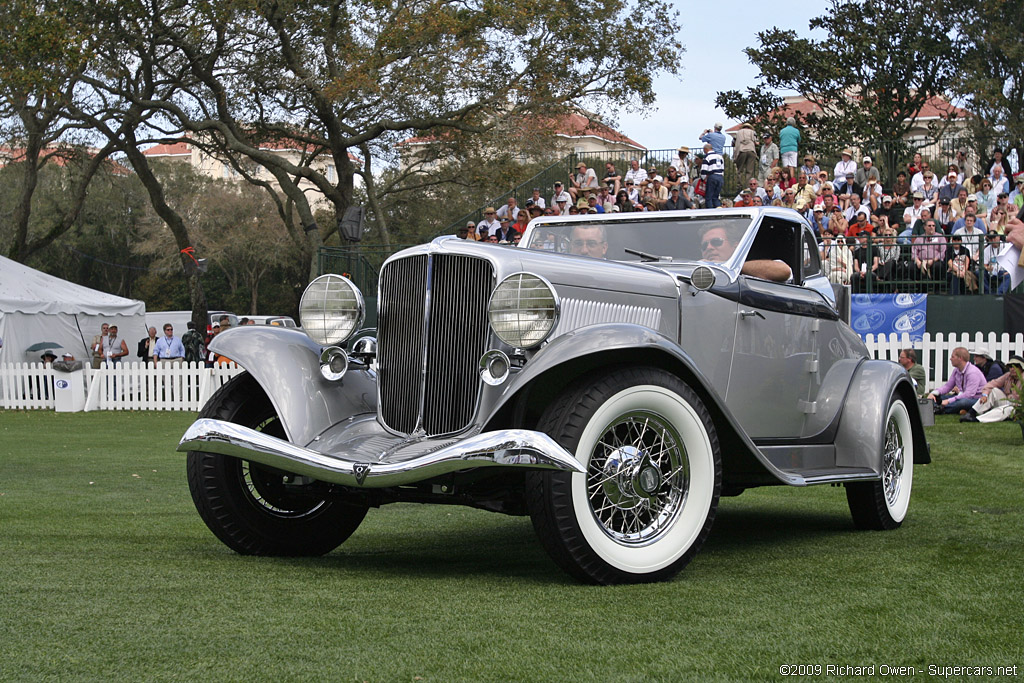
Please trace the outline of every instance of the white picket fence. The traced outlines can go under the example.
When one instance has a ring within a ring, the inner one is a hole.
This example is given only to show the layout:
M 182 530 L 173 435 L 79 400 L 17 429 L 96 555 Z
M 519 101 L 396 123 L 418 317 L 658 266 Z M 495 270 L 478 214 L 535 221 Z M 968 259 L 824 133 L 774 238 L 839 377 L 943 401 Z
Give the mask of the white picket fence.
M 207 368 L 201 363 L 159 364 L 131 362 L 98 369 L 84 368 L 82 372 L 85 410 L 161 410 L 198 411 L 219 387 L 243 370 L 233 363 Z M 55 395 L 54 380 L 71 378 L 69 373 L 54 370 L 49 364 L 35 363 L 10 363 L 0 365 L 0 409 L 55 409 Z
M 88 367 L 83 370 L 86 394 L 85 410 L 163 410 L 198 411 L 213 393 L 231 377 L 242 371 L 235 363 L 206 369 L 201 363 L 161 364 L 123 363 L 113 368 L 93 369 Z M 994 355 L 1004 361 L 1015 354 L 1024 356 L 1024 335 L 993 334 L 948 334 L 938 333 L 933 337 L 926 333 L 921 342 L 911 342 L 908 335 L 867 335 L 865 342 L 872 357 L 897 361 L 901 348 L 915 348 L 920 364 L 925 368 L 929 389 L 943 384 L 951 374 L 950 352 L 959 345 L 971 349 L 983 345 Z M 68 375 L 41 363 L 0 364 L 0 409 L 55 409 L 54 380 Z
M 928 379 L 927 388 L 932 389 L 945 383 L 953 370 L 950 360 L 952 350 L 961 346 L 971 350 L 977 347 L 985 347 L 990 354 L 1005 362 L 1012 355 L 1024 355 L 1024 335 L 1018 333 L 1012 337 L 1008 334 L 980 333 L 947 334 L 938 333 L 933 337 L 926 332 L 920 342 L 911 342 L 908 334 L 878 335 L 866 335 L 865 342 L 869 351 L 876 358 L 896 361 L 902 348 L 914 348 L 917 356 L 917 362 L 924 367 Z

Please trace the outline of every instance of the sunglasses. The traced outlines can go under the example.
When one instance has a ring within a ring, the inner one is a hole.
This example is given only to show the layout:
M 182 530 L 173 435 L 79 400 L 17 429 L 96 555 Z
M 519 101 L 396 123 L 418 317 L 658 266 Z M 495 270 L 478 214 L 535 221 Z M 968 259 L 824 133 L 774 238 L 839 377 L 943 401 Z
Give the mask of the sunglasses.
M 702 242 L 702 251 L 706 251 L 709 247 L 719 248 L 723 246 L 725 242 L 724 238 L 716 237 Z

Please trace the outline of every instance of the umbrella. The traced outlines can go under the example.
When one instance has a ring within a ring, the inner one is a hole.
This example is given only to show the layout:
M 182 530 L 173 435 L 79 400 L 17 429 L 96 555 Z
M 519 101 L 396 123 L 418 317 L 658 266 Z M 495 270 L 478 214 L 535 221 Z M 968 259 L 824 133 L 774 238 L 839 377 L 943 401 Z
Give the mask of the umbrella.
M 53 342 L 39 342 L 27 348 L 25 352 L 28 353 L 36 352 L 48 349 L 63 348 L 63 346 L 57 343 Z

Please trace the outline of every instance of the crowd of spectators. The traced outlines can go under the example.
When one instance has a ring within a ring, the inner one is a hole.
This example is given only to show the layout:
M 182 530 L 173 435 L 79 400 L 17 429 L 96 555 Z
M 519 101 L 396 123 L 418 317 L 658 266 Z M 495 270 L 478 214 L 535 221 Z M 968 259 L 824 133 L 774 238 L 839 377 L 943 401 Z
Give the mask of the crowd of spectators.
M 854 292 L 923 289 L 929 291 L 1005 293 L 1010 287 L 1010 276 L 995 258 L 1005 240 L 1006 226 L 1017 213 L 1024 213 L 1024 171 L 1013 176 L 1010 164 L 998 148 L 975 171 L 962 150 L 943 169 L 935 169 L 918 153 L 886 184 L 870 156 L 844 149 L 833 168 L 822 168 L 813 154 L 798 155 L 802 136 L 793 119 L 789 119 L 775 142 L 771 133 L 763 133 L 759 150 L 753 125 L 744 122 L 733 134 L 733 160 L 744 186 L 734 197 L 722 197 L 726 149 L 729 138 L 719 123 L 701 133 L 703 148 L 692 156 L 690 148 L 682 145 L 666 166 L 643 166 L 634 158 L 624 172 L 607 162 L 602 176 L 581 161 L 565 183 L 555 182 L 549 196 L 536 186 L 522 208 L 512 196 L 500 208 L 488 207 L 480 223 L 469 222 L 458 237 L 504 243 L 516 243 L 530 219 L 541 216 L 694 209 L 698 208 L 775 206 L 791 208 L 804 215 L 819 239 L 824 269 L 833 283 L 852 285 Z

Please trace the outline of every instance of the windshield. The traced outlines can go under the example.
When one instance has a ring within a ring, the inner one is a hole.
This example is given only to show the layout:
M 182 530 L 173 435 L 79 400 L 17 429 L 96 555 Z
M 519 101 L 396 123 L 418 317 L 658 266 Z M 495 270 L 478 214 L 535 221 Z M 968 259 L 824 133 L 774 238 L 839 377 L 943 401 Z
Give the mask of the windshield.
M 603 258 L 620 261 L 632 261 L 655 260 L 662 256 L 665 260 L 726 262 L 732 256 L 751 223 L 749 216 L 725 217 L 679 218 L 664 220 L 645 219 L 616 221 L 566 222 L 533 225 L 527 248 Z

